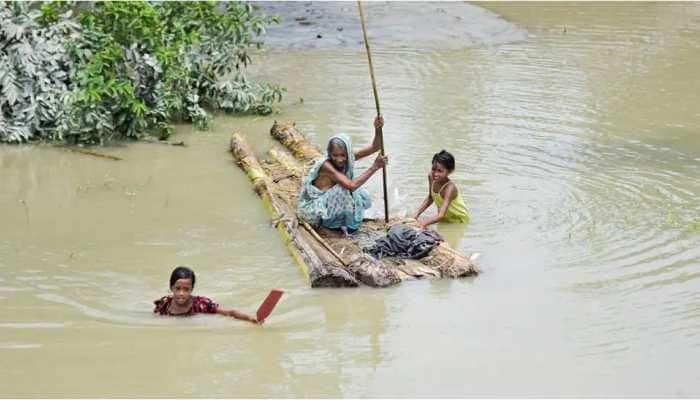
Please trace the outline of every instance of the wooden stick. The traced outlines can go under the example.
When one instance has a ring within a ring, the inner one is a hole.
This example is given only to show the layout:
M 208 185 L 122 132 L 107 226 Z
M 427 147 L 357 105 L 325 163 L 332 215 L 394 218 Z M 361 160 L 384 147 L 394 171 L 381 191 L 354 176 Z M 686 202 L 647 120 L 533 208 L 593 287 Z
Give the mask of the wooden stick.
M 140 139 L 140 141 L 153 144 L 158 144 L 176 146 L 186 147 L 185 141 L 173 142 L 159 140 L 155 140 L 146 138 L 143 139 Z
M 361 1 L 358 0 L 358 6 L 365 45 L 367 53 L 369 67 L 377 115 L 381 114 L 377 88 L 373 67 L 369 42 L 366 31 L 362 6 Z M 382 169 L 384 202 L 385 218 L 385 224 L 389 221 L 388 203 L 386 165 Z M 376 130 L 379 137 L 380 145 L 380 153 L 383 157 L 385 153 L 382 128 L 381 127 Z
M 122 158 L 115 156 L 103 154 L 88 150 L 78 148 L 66 147 L 64 148 L 70 151 L 97 157 L 104 158 L 116 161 L 118 161 L 122 160 Z
M 313 227 L 312 227 L 306 222 L 299 219 L 299 221 L 302 225 L 320 244 L 341 262 L 343 266 L 347 267 L 348 263 L 317 233 Z

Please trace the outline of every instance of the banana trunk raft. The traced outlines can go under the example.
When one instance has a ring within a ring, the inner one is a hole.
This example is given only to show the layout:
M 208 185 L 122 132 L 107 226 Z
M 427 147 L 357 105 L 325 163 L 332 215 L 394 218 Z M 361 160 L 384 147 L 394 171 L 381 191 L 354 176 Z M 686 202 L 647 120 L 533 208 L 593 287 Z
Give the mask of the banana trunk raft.
M 311 226 L 297 219 L 296 212 L 298 196 L 303 179 L 314 161 L 323 156 L 318 148 L 306 140 L 293 124 L 275 122 L 270 131 L 271 136 L 282 145 L 269 150 L 265 160 L 259 161 L 242 135 L 236 133 L 231 138 L 230 149 L 238 165 L 247 175 L 268 211 L 282 238 L 312 287 L 356 287 L 361 284 L 376 287 L 383 287 L 397 284 L 407 279 L 430 278 L 457 278 L 479 274 L 479 268 L 475 261 L 460 254 L 443 241 L 427 255 L 419 260 L 410 259 L 384 258 L 377 260 L 362 252 L 361 248 L 372 244 L 376 238 L 383 237 L 391 225 L 402 223 L 415 225 L 415 220 L 392 219 L 387 225 L 383 220 L 366 219 L 360 230 L 350 238 L 321 238 Z

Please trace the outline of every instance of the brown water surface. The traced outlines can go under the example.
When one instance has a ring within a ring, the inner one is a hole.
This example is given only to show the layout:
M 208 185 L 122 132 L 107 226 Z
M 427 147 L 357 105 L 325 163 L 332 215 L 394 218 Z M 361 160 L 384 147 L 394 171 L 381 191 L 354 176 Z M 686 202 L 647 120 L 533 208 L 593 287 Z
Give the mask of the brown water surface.
M 483 274 L 476 279 L 408 282 L 391 289 L 311 290 L 282 244 L 263 207 L 226 150 L 231 132 L 242 131 L 261 153 L 272 144 L 267 132 L 274 119 L 292 120 L 319 145 L 336 132 L 347 132 L 358 143 L 369 142 L 374 108 L 365 55 L 356 41 L 334 39 L 323 46 L 299 39 L 302 30 L 282 41 L 280 30 L 270 32 L 271 49 L 256 57 L 255 74 L 289 88 L 280 114 L 267 117 L 217 117 L 207 133 L 180 126 L 174 139 L 188 142 L 185 148 L 143 143 L 100 150 L 124 158 L 123 162 L 99 159 L 46 146 L 0 146 L 0 395 L 14 397 L 242 397 L 663 396 L 700 396 L 700 171 L 700 6 L 696 3 L 490 3 L 471 5 L 433 3 L 421 23 L 406 19 L 412 5 L 382 3 L 366 10 L 383 110 L 392 214 L 414 210 L 426 194 L 431 155 L 444 147 L 454 153 L 458 164 L 453 176 L 473 217 L 468 227 L 440 225 L 439 229 L 464 252 L 480 251 Z M 211 315 L 179 320 L 153 317 L 151 300 L 166 294 L 170 270 L 180 264 L 194 266 L 198 276 L 195 293 L 210 296 L 222 305 L 253 311 L 271 287 L 286 288 L 285 297 L 263 328 Z M 382 213 L 380 177 L 367 184 L 377 201 L 372 212 Z M 452 30 L 436 26 L 447 20 L 470 26 Z M 344 19 L 324 21 L 326 31 Z M 385 25 L 376 23 L 380 11 Z

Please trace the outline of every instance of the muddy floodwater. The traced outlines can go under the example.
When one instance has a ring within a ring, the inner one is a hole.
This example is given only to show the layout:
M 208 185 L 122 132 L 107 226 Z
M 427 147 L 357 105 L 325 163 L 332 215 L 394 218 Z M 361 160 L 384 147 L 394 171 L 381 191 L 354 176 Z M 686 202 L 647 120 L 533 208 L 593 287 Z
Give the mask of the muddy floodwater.
M 242 132 L 261 155 L 273 144 L 267 132 L 275 119 L 292 121 L 320 146 L 334 133 L 345 132 L 358 144 L 370 142 L 374 103 L 355 3 L 263 5 L 286 18 L 281 26 L 270 29 L 267 49 L 253 57 L 252 76 L 282 84 L 288 91 L 278 114 L 262 117 L 216 116 L 207 132 L 179 125 L 173 140 L 186 142 L 186 147 L 139 143 L 98 150 L 124 159 L 116 162 L 41 145 L 0 146 L 0 396 L 8 397 L 256 397 L 675 396 L 700 397 L 700 4 L 696 3 L 545 3 L 378 3 L 365 6 L 385 127 L 391 213 L 397 215 L 414 211 L 426 194 L 431 155 L 444 148 L 454 153 L 458 165 L 453 177 L 470 211 L 471 223 L 466 227 L 442 225 L 437 228 L 464 253 L 479 252 L 483 274 L 471 279 L 407 282 L 390 289 L 310 289 L 283 244 L 247 180 L 226 151 L 231 133 Z M 253 311 L 271 288 L 284 287 L 286 295 L 263 327 L 215 316 L 174 319 L 153 317 L 151 301 L 167 293 L 170 270 L 177 265 L 191 265 L 197 273 L 195 293 L 212 297 L 223 306 Z M 374 214 L 382 215 L 381 173 L 366 185 L 375 198 Z

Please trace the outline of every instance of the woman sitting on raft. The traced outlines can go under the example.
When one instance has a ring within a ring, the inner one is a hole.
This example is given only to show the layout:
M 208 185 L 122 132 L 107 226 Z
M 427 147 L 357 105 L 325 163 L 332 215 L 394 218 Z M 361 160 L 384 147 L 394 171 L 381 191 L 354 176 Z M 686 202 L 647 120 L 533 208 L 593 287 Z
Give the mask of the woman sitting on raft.
M 352 143 L 347 135 L 341 134 L 334 136 L 329 140 L 326 156 L 320 160 L 313 166 L 304 180 L 300 192 L 297 213 L 299 218 L 315 227 L 321 235 L 333 237 L 343 237 L 358 230 L 362 222 L 365 210 L 372 206 L 369 194 L 362 186 L 373 174 L 384 167 L 388 160 L 386 156 L 378 155 L 372 165 L 358 177 L 354 178 L 354 166 L 355 160 L 359 160 L 376 152 L 380 149 L 379 137 L 378 133 L 384 123 L 382 115 L 378 115 L 374 120 L 375 134 L 372 144 L 357 151 L 353 151 Z

